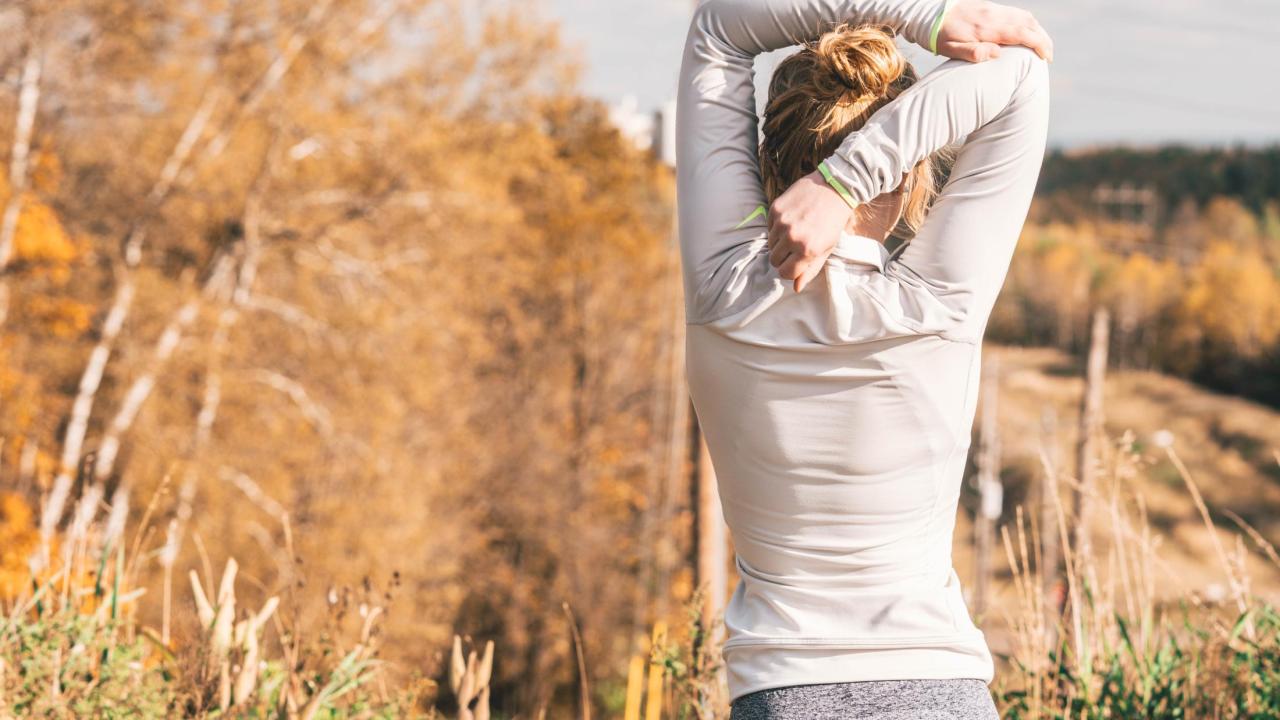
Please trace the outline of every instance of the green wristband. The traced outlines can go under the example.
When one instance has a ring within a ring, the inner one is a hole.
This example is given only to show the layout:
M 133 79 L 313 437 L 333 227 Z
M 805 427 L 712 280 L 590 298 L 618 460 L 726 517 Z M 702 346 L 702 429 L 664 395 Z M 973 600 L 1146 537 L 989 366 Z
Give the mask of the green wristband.
M 937 55 L 937 44 L 938 36 L 946 15 L 953 4 L 955 0 L 944 0 L 943 6 L 935 20 L 932 26 L 930 34 L 930 50 L 933 54 Z
M 818 170 L 829 185 L 836 190 L 841 197 L 850 207 L 856 209 L 858 204 L 857 202 L 848 191 L 831 173 L 824 160 L 818 167 Z

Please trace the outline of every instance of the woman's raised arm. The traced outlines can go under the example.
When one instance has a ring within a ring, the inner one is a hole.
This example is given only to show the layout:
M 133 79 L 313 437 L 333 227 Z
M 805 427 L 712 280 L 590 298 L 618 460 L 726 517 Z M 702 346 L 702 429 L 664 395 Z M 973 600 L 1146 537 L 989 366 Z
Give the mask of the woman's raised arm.
M 964 319 L 946 335 L 971 340 L 980 338 L 1003 282 L 1030 204 L 1044 154 L 1048 122 L 1049 98 L 1047 63 L 1028 48 L 1007 48 L 995 59 L 975 64 L 956 60 L 947 61 L 873 115 L 861 129 L 849 135 L 825 165 L 859 203 L 898 187 L 904 175 L 921 159 L 951 143 L 964 139 L 950 176 L 915 237 L 887 270 L 923 284 Z
M 680 74 L 677 117 L 678 207 L 687 321 L 698 322 L 731 312 L 734 306 L 758 296 L 751 283 L 772 287 L 778 280 L 776 275 L 743 272 L 745 263 L 766 243 L 766 222 L 761 214 L 742 222 L 765 202 L 756 156 L 758 141 L 752 62 L 755 55 L 815 39 L 834 24 L 845 21 L 882 23 L 893 26 L 907 39 L 927 48 L 934 23 L 944 8 L 944 0 L 706 0 L 696 8 L 688 33 Z

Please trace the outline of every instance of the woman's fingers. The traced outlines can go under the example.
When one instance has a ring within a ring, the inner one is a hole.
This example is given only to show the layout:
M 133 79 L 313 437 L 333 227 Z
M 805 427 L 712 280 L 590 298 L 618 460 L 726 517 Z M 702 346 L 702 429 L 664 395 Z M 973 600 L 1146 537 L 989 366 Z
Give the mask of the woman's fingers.
M 807 257 L 800 253 L 789 253 L 778 268 L 778 273 L 781 278 L 793 281 L 793 287 L 796 292 L 802 291 L 825 267 L 825 257 Z
M 992 42 L 967 42 L 961 43 L 957 42 L 942 46 L 945 56 L 970 62 L 981 62 L 993 59 L 1000 55 L 1000 46 Z
M 782 242 L 770 252 L 770 264 L 778 270 L 780 277 L 787 279 L 798 279 L 809 266 L 815 258 L 809 253 L 800 244 L 792 242 Z
M 938 53 L 945 56 L 970 61 L 980 61 L 997 57 L 1000 52 L 991 50 L 990 45 L 1023 45 L 1033 50 L 1044 60 L 1053 60 L 1053 44 L 1048 34 L 1029 11 L 982 0 L 961 0 L 946 16 L 938 37 Z
M 779 240 L 775 242 L 771 236 L 770 242 L 772 246 L 769 255 L 771 265 L 776 268 L 781 266 L 784 261 L 794 250 L 792 242 Z
M 795 279 L 794 288 L 796 292 L 800 292 L 821 272 L 825 265 L 825 260 L 818 260 L 813 262 L 806 268 L 802 272 L 800 276 Z
M 1054 53 L 1054 49 L 1052 39 L 1040 24 L 1032 17 L 1033 27 L 1033 32 L 1036 38 L 1036 44 L 1032 46 L 1043 59 L 1052 62 Z
M 775 268 L 779 268 L 790 255 L 801 251 L 796 243 L 789 238 L 786 227 L 780 223 L 771 223 L 768 236 L 769 259 L 770 265 Z
M 1048 60 L 1052 59 L 1052 42 L 1048 36 L 1033 18 L 1030 18 L 1030 24 L 1010 27 L 1005 30 L 1004 35 L 998 42 L 1005 45 L 1020 45 L 1025 46 L 1033 50 L 1043 59 Z
M 778 268 L 779 276 L 784 279 L 795 280 L 801 277 L 802 272 L 810 262 L 799 255 L 792 253 L 785 260 Z
M 770 262 L 775 267 L 781 268 L 791 254 L 809 260 L 829 253 L 838 241 L 840 231 L 853 212 L 848 203 L 828 184 L 819 171 L 814 171 L 798 180 L 774 200 L 769 209 L 770 225 L 769 236 Z

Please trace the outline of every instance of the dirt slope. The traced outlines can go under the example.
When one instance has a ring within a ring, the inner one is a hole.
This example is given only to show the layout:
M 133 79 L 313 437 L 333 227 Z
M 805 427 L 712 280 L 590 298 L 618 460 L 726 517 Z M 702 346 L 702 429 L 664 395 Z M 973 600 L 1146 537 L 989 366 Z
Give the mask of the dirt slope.
M 1238 548 L 1236 536 L 1244 534 L 1224 511 L 1234 512 L 1273 544 L 1280 544 L 1280 465 L 1275 454 L 1280 448 L 1280 412 L 1243 399 L 1214 393 L 1182 380 L 1147 371 L 1111 369 L 1108 374 L 1105 395 L 1106 431 L 1112 439 L 1132 430 L 1146 464 L 1139 471 L 1120 480 L 1125 490 L 1143 497 L 1153 533 L 1157 536 L 1157 593 L 1163 597 L 1178 597 L 1193 592 L 1203 598 L 1224 598 L 1227 593 L 1226 573 L 1187 487 L 1162 449 L 1152 440 L 1156 432 L 1165 430 L 1172 435 L 1174 450 L 1189 469 L 1213 517 L 1222 546 L 1228 553 Z M 1039 454 L 1042 443 L 1055 452 L 1063 472 L 1074 477 L 1079 403 L 1083 387 L 1081 363 L 1054 349 L 1006 347 L 987 343 L 983 360 L 997 360 L 1000 374 L 999 419 L 1002 450 L 1002 479 L 1005 483 L 1004 522 L 1011 522 L 1018 502 L 1036 508 L 1042 473 Z M 968 478 L 955 534 L 955 565 L 970 592 L 973 586 L 971 517 L 978 497 Z M 1280 570 L 1247 535 L 1242 542 L 1248 553 L 1246 564 L 1252 591 L 1280 603 Z M 991 617 L 986 623 L 994 651 L 1000 642 L 1001 608 L 1012 600 L 1006 573 L 1002 573 L 993 590 Z M 1113 537 L 1110 519 L 1103 510 L 1092 524 L 1099 557 L 1105 557 Z M 1041 419 L 1048 408 L 1056 415 L 1057 430 L 1047 442 Z M 996 569 L 1007 569 L 1003 548 L 997 544 Z M 1063 500 L 1071 502 L 1064 486 Z

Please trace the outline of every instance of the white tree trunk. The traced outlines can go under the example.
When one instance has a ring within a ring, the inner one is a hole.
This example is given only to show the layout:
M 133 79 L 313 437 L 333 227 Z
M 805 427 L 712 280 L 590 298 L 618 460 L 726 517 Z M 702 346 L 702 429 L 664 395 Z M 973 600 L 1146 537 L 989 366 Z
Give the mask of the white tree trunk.
M 122 327 L 131 306 L 135 290 L 132 282 L 127 276 L 121 283 L 104 321 L 99 339 L 92 351 L 81 377 L 77 394 L 72 406 L 71 415 L 64 435 L 62 456 L 54 483 L 42 510 L 41 525 L 42 542 L 46 545 L 62 517 L 73 482 L 73 475 L 78 465 L 92 410 L 114 342 Z
M 246 201 L 244 216 L 245 240 L 245 253 L 230 300 L 225 304 L 218 316 L 209 351 L 210 360 L 205 381 L 205 386 L 179 491 L 176 518 L 170 525 L 161 562 L 167 572 L 176 558 L 186 527 L 192 516 L 199 474 L 197 469 L 203 450 L 207 443 L 220 406 L 222 391 L 221 359 L 225 356 L 231 329 L 239 320 L 242 306 L 248 305 L 261 253 L 261 200 L 269 180 L 272 160 L 269 156 Z M 167 639 L 168 631 L 166 623 L 163 636 Z
M 24 195 L 28 184 L 28 167 L 30 143 L 38 104 L 42 66 L 39 49 L 36 42 L 32 39 L 23 66 L 20 84 L 17 114 L 12 145 L 9 178 L 9 196 L 0 223 L 0 325 L 4 324 L 8 311 L 9 289 L 5 275 L 12 253 Z
M 99 447 L 93 473 L 95 483 L 102 483 L 112 472 L 118 453 L 122 437 L 130 428 L 155 386 L 159 372 L 163 369 L 180 342 L 183 334 L 197 316 L 202 297 L 196 296 L 184 303 L 174 315 L 160 336 L 153 351 L 150 364 L 146 371 L 135 380 L 126 393 L 117 412 L 110 423 Z M 232 263 L 230 258 L 224 255 L 216 263 L 204 287 L 203 297 L 219 291 L 229 276 Z

